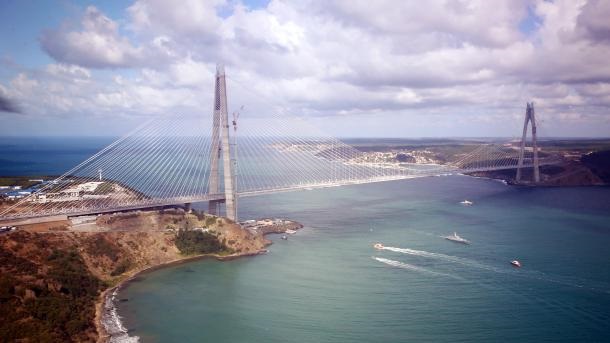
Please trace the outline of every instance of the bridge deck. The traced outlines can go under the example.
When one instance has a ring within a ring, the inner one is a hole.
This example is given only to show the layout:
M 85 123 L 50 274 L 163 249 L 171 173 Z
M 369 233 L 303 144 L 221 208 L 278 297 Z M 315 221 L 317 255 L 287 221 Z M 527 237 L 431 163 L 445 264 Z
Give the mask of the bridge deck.
M 189 203 L 212 201 L 217 200 L 222 202 L 225 198 L 225 194 L 203 194 L 198 196 L 177 197 L 165 199 L 154 199 L 134 204 L 128 204 L 102 208 L 84 208 L 62 209 L 55 211 L 50 211 L 43 213 L 21 213 L 0 217 L 0 223 L 7 225 L 18 223 L 24 224 L 24 221 L 38 220 L 43 222 L 61 220 L 56 218 L 65 218 L 77 216 L 89 215 L 159 208 Z M 325 182 L 300 184 L 285 187 L 266 189 L 254 189 L 235 193 L 237 197 L 244 197 L 285 192 L 335 187 L 348 185 L 363 184 L 408 179 L 413 178 L 431 176 L 442 174 L 459 174 L 498 170 L 517 169 L 516 165 L 503 166 L 483 167 L 462 169 L 450 166 L 446 166 L 443 170 L 439 170 L 434 173 L 426 173 L 425 171 L 420 174 L 384 176 L 361 179 L 330 180 Z M 562 161 L 555 160 L 551 161 L 541 161 L 541 165 L 557 164 Z M 532 164 L 524 164 L 524 168 L 532 167 Z
M 174 206 L 179 204 L 183 204 L 216 200 L 224 200 L 224 194 L 206 194 L 198 196 L 163 199 L 159 199 L 133 204 L 120 205 L 111 207 L 99 208 L 77 208 L 54 212 L 54 213 L 50 211 L 46 213 L 33 214 L 27 213 L 11 215 L 0 218 L 0 223 L 10 225 L 6 223 L 28 219 L 37 218 L 52 218 L 63 215 L 63 216 L 70 217 L 118 212 L 132 211 L 145 209 L 160 208 L 166 206 Z M 51 221 L 50 219 L 42 221 Z

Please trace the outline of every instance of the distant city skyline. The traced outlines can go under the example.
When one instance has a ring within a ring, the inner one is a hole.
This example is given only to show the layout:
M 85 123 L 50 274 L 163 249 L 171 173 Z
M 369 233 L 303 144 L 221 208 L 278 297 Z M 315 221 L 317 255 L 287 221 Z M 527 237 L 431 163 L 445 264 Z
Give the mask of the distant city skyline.
M 0 136 L 48 135 L 116 136 L 124 134 L 148 117 L 177 113 L 210 118 L 216 62 L 226 65 L 230 111 L 244 107 L 242 117 L 259 117 L 281 112 L 307 119 L 330 134 L 340 137 L 520 137 L 527 101 L 534 101 L 541 137 L 610 137 L 610 6 L 610 1 L 427 1 L 239 1 L 99 1 L 65 0 L 61 1 L 2 1 L 0 12 Z

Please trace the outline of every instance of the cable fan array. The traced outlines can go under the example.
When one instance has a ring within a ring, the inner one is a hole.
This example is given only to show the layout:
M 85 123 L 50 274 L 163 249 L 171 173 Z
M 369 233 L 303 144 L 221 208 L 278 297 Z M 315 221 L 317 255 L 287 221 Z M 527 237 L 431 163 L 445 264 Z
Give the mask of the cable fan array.
M 12 205 L 0 209 L 0 219 L 46 216 L 55 214 L 74 215 L 225 199 L 225 194 L 211 194 L 209 190 L 212 155 L 221 153 L 212 144 L 212 113 L 195 117 L 185 115 L 161 117 L 148 121 L 57 178 L 40 184 L 34 193 Z M 256 114 L 247 111 L 233 116 L 230 145 L 237 197 L 285 191 L 385 181 L 443 174 L 515 168 L 518 161 L 518 150 L 512 144 L 493 144 L 471 145 L 458 152 L 455 159 L 444 165 L 418 165 L 393 161 L 379 153 L 364 153 L 323 132 L 302 118 L 282 111 L 258 110 Z M 531 166 L 531 160 L 526 156 L 525 166 Z M 220 177 L 220 190 L 224 189 L 222 182 L 224 178 Z M 219 173 L 223 173 L 221 162 Z M 227 126 L 232 123 L 220 123 Z
M 302 119 L 275 113 L 263 119 L 242 119 L 234 150 L 237 154 L 237 190 L 242 196 L 284 190 L 327 187 L 350 184 L 375 182 L 407 178 L 424 175 L 428 171 L 403 165 L 381 161 L 350 146 L 333 137 L 326 135 Z M 260 124 L 260 121 L 273 123 L 269 125 Z
M 211 135 L 211 118 L 198 119 L 185 116 L 157 118 L 146 123 L 111 144 L 56 179 L 43 183 L 34 193 L 0 212 L 2 218 L 36 217 L 58 214 L 72 215 L 223 199 L 225 194 L 209 194 L 210 168 L 212 152 Z M 363 153 L 337 139 L 325 134 L 298 117 L 283 115 L 269 115 L 262 117 L 246 118 L 241 121 L 239 134 L 232 139 L 232 159 L 236 166 L 237 196 L 244 196 L 293 190 L 392 180 L 429 175 L 438 171 L 376 161 Z
M 34 193 L 0 212 L 0 217 L 32 217 L 57 214 L 77 214 L 99 210 L 127 208 L 148 205 L 174 204 L 222 198 L 220 194 L 208 194 L 209 171 L 211 149 L 210 142 L 210 125 L 204 121 L 181 116 L 171 118 L 163 117 L 145 123 L 130 133 L 114 142 L 56 179 L 41 184 Z

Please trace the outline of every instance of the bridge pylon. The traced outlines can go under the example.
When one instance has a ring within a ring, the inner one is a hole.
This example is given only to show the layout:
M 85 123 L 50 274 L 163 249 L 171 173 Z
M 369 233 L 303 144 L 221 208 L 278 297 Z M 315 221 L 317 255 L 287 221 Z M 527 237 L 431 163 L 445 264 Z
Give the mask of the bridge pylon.
M 520 147 L 518 164 L 516 176 L 516 183 L 521 181 L 523 164 L 524 158 L 527 132 L 529 121 L 532 125 L 532 138 L 533 160 L 533 180 L 536 184 L 540 181 L 539 164 L 538 154 L 537 139 L 537 130 L 535 116 L 534 103 L 532 102 L 530 103 L 526 103 L 526 112 L 521 143 Z
M 222 157 L 222 182 L 226 212 L 226 216 L 233 221 L 237 221 L 236 204 L 236 195 L 234 181 L 235 180 L 229 140 L 229 125 L 227 105 L 227 98 L 225 72 L 223 66 L 219 64 L 217 68 L 215 80 L 215 92 L 213 118 L 211 145 L 211 171 L 208 190 L 209 194 L 217 194 L 221 193 L 221 185 L 219 181 L 220 176 L 219 163 Z M 222 200 L 209 201 L 209 213 L 218 215 L 220 204 Z

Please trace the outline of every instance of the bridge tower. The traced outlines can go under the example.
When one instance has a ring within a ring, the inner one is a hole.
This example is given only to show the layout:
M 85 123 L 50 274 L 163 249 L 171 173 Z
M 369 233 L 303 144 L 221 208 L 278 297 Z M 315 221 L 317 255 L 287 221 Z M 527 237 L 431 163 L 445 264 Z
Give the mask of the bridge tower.
M 220 203 L 225 202 L 226 216 L 233 221 L 237 221 L 236 204 L 236 197 L 234 184 L 235 176 L 234 178 L 233 162 L 231 159 L 231 151 L 229 141 L 229 127 L 225 73 L 223 65 L 217 65 L 215 81 L 215 92 L 213 118 L 211 145 L 211 171 L 208 190 L 209 194 L 217 194 L 221 193 L 219 179 L 220 175 L 219 166 L 220 159 L 222 158 L 222 173 L 224 200 L 215 200 L 209 201 L 209 213 L 216 215 L 219 214 Z
M 526 104 L 526 112 L 524 125 L 521 143 L 520 148 L 518 164 L 516 178 L 516 182 L 520 182 L 521 180 L 524 157 L 528 124 L 531 122 L 532 126 L 532 137 L 533 159 L 533 180 L 536 184 L 540 181 L 539 166 L 538 152 L 537 141 L 537 133 L 535 115 L 534 107 L 534 103 L 532 102 Z

